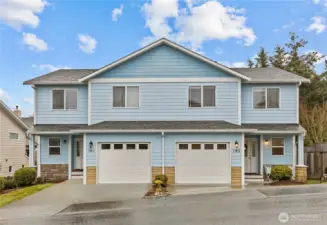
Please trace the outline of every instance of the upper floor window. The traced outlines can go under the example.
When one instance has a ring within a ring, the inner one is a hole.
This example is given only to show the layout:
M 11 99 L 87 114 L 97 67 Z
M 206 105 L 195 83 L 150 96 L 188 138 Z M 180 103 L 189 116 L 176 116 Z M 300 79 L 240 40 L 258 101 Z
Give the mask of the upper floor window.
M 215 105 L 215 99 L 216 93 L 215 86 L 190 86 L 189 89 L 189 107 L 214 107 Z
M 52 93 L 52 109 L 61 109 L 66 110 L 77 109 L 77 90 L 73 89 L 66 89 L 64 90 L 53 90 Z
M 113 87 L 113 107 L 122 108 L 138 108 L 139 106 L 139 87 L 137 86 L 115 86 L 117 87 Z
M 17 133 L 9 133 L 9 139 L 14 140 L 18 140 L 19 138 L 19 134 Z
M 276 108 L 280 108 L 280 89 L 278 88 L 253 88 L 253 108 L 258 109 Z

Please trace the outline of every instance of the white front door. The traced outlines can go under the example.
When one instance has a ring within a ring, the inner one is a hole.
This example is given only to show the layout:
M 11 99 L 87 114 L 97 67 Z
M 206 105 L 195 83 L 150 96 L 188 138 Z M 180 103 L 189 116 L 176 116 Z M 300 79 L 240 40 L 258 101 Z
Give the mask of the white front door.
M 244 153 L 245 161 L 245 173 L 258 173 L 258 165 L 259 161 L 258 150 L 258 144 L 257 139 L 251 138 L 247 138 L 245 141 L 245 149 Z
M 75 141 L 74 145 L 75 159 L 75 169 L 83 169 L 83 139 L 81 138 L 76 138 Z

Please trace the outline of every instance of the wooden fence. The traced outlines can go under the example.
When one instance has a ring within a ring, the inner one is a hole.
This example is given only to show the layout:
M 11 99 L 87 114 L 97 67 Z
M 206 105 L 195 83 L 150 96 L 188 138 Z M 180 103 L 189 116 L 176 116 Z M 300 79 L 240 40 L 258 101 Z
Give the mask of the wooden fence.
M 308 171 L 307 169 L 309 179 L 319 179 L 321 178 L 323 174 L 327 174 L 327 143 L 322 143 L 324 144 L 316 144 L 304 148 L 304 154 L 305 152 L 304 159 L 305 165 L 309 166 L 308 167 Z

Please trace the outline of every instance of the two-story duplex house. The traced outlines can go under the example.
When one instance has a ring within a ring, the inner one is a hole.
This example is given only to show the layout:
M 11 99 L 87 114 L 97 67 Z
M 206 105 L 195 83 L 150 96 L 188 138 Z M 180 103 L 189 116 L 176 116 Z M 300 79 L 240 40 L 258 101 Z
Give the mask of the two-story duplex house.
M 100 69 L 60 70 L 23 82 L 34 87 L 35 107 L 34 128 L 29 130 L 29 135 L 40 135 L 38 162 L 38 173 L 52 179 L 71 179 L 75 171 L 82 171 L 84 184 L 107 183 L 150 183 L 154 175 L 165 173 L 169 178 L 170 182 L 178 184 L 189 183 L 210 183 L 229 184 L 233 187 L 240 187 L 245 184 L 246 175 L 263 176 L 265 165 L 288 165 L 293 168 L 297 180 L 306 180 L 303 152 L 303 138 L 306 131 L 299 125 L 299 88 L 301 84 L 310 80 L 276 68 L 229 68 L 166 39 L 161 39 Z

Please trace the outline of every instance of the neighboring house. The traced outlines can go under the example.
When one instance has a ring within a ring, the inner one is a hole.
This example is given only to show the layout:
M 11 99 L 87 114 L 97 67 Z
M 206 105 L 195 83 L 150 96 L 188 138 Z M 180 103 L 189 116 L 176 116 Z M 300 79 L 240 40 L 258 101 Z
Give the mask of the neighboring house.
M 23 82 L 33 86 L 35 95 L 35 112 L 34 128 L 28 131 L 29 135 L 40 135 L 39 169 L 41 174 L 52 180 L 71 179 L 76 171 L 81 171 L 84 184 L 107 183 L 150 183 L 155 174 L 166 173 L 171 183 L 208 183 L 229 184 L 233 187 L 240 187 L 246 183 L 248 179 L 262 177 L 266 165 L 289 165 L 296 173 L 296 180 L 306 180 L 306 168 L 303 161 L 303 141 L 305 130 L 299 125 L 299 88 L 301 84 L 309 82 L 306 78 L 275 68 L 229 68 L 165 39 L 161 39 L 100 69 L 60 70 Z
M 16 170 L 29 165 L 28 155 L 26 153 L 26 143 L 28 142 L 26 134 L 28 127 L 21 119 L 21 112 L 18 107 L 13 111 L 2 101 L 0 99 L 0 176 L 12 176 Z

